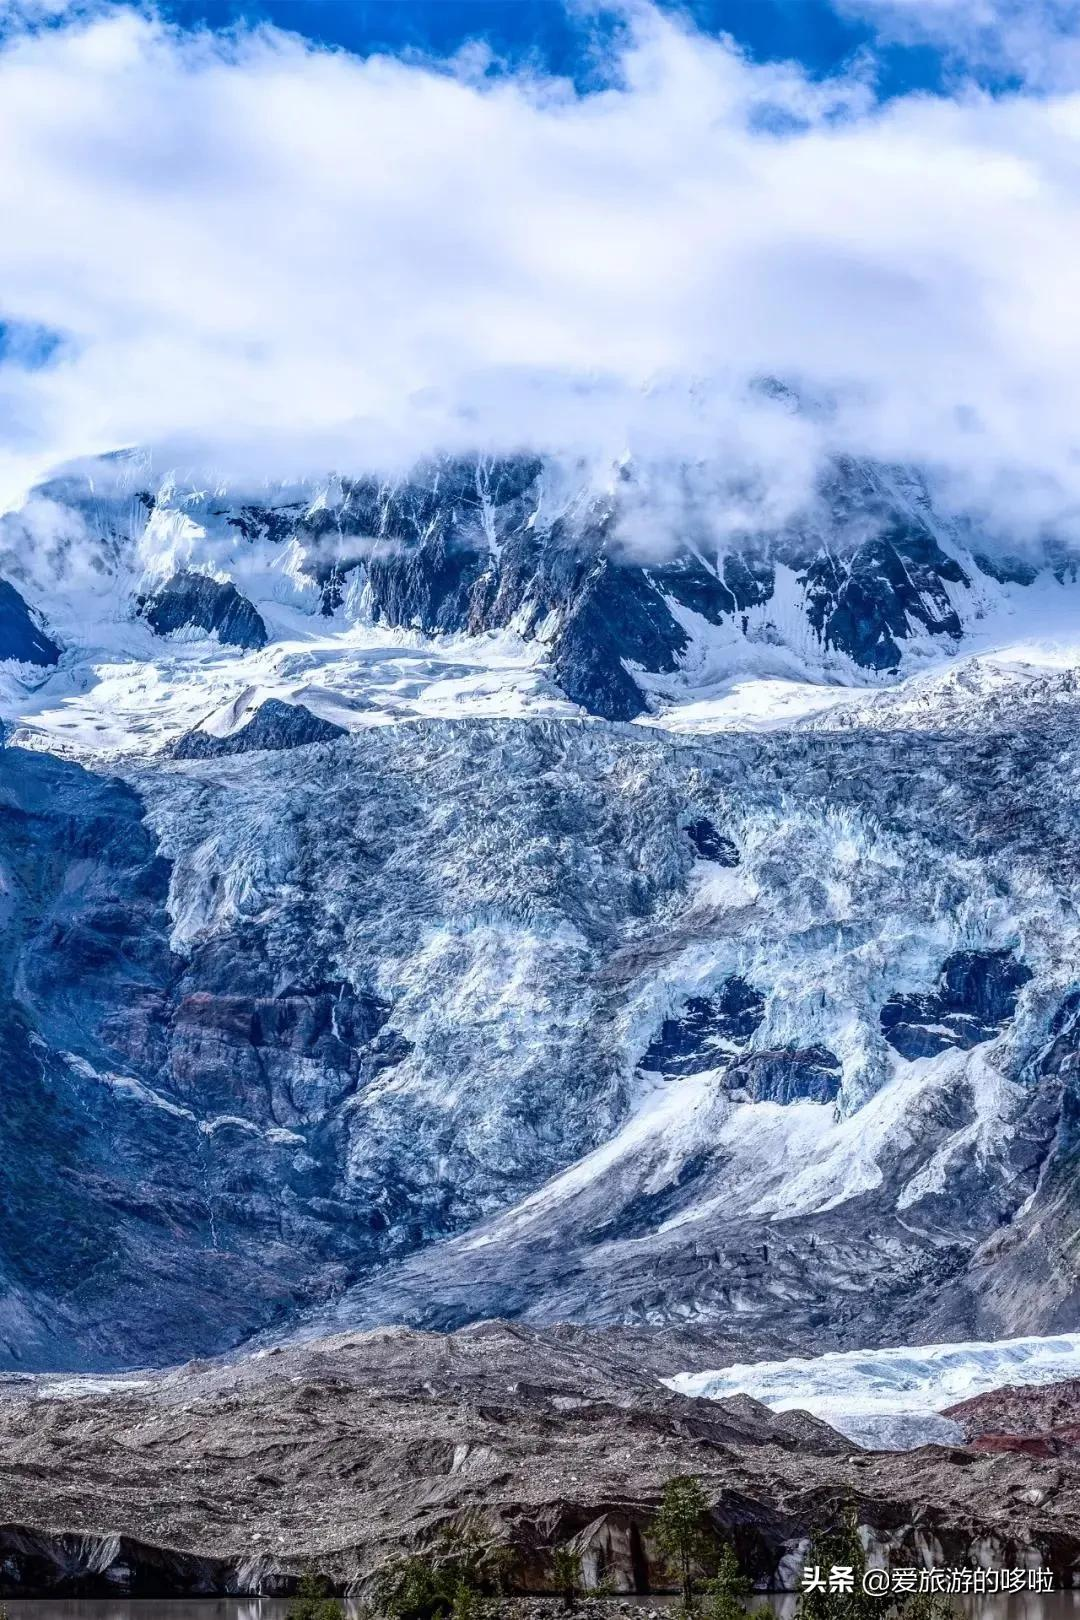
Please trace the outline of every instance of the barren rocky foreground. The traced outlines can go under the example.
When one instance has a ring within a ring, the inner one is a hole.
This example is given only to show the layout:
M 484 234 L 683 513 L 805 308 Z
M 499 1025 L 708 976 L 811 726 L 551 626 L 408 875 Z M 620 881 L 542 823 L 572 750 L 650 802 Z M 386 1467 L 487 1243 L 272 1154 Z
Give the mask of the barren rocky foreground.
M 959 1423 L 967 1440 L 980 1450 L 1013 1451 L 1047 1457 L 1080 1454 L 1080 1380 L 1068 1379 L 1046 1386 L 1025 1387 L 1009 1385 L 959 1403 L 945 1410 L 944 1415 Z
M 686 1344 L 654 1339 L 651 1368 L 630 1335 L 580 1329 L 529 1330 L 495 1321 L 443 1336 L 391 1327 L 111 1382 L 10 1377 L 0 1383 L 0 1593 L 282 1593 L 312 1563 L 342 1590 L 356 1591 L 388 1555 L 429 1539 L 455 1517 L 476 1512 L 513 1552 L 513 1583 L 523 1591 L 550 1587 L 549 1548 L 578 1536 L 588 1582 L 607 1576 L 625 1593 L 663 1585 L 650 1540 L 651 1517 L 666 1478 L 690 1471 L 704 1480 L 718 1527 L 729 1532 L 760 1586 L 793 1585 L 807 1535 L 851 1499 L 875 1546 L 893 1562 L 1049 1566 L 1060 1584 L 1080 1583 L 1080 1472 L 1070 1458 L 933 1446 L 909 1453 L 867 1453 L 806 1413 L 775 1414 L 746 1396 L 713 1403 L 674 1395 L 656 1380 L 666 1356 L 686 1361 Z

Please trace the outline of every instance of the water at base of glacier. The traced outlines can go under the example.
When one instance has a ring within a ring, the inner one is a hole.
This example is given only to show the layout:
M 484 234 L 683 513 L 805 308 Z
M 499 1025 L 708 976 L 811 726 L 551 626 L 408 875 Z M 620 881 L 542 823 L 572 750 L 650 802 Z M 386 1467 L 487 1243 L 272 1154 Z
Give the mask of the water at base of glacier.
M 719 1370 L 675 1375 L 664 1382 L 681 1394 L 717 1399 L 745 1392 L 777 1411 L 800 1409 L 814 1414 L 859 1444 L 877 1449 L 904 1450 L 931 1443 L 954 1443 L 962 1438 L 958 1424 L 940 1415 L 942 1409 L 979 1394 L 1008 1385 L 1037 1385 L 1080 1376 L 1080 1334 L 831 1353 L 815 1357 L 733 1365 Z

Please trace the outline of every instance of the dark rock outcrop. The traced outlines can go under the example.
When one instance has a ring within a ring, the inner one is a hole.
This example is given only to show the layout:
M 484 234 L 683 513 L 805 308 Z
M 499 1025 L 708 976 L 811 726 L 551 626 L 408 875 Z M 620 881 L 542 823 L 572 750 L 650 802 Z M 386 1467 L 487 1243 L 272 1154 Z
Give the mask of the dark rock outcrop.
M 764 1015 L 764 1000 L 760 993 L 738 976 L 731 976 L 716 996 L 689 998 L 678 1016 L 666 1019 L 642 1059 L 642 1067 L 672 1076 L 689 1076 L 717 1067 L 726 1056 L 746 1043 L 761 1023 Z
M 42 629 L 22 596 L 8 581 L 0 579 L 0 661 L 9 660 L 41 666 L 49 666 L 58 663 L 61 650 Z
M 331 742 L 348 734 L 344 728 L 318 717 L 303 705 L 286 703 L 272 698 L 266 700 L 247 723 L 231 734 L 221 737 L 202 731 L 191 731 L 172 743 L 167 750 L 170 757 L 178 759 L 204 759 L 225 757 L 257 750 L 279 751 L 318 743 Z
M 725 584 L 732 594 L 737 609 L 744 612 L 750 608 L 763 605 L 771 599 L 775 586 L 775 570 L 771 562 L 751 554 L 744 556 L 729 554 L 723 561 L 723 576 Z
M 702 859 L 729 868 L 739 865 L 740 857 L 737 847 L 731 839 L 717 830 L 707 818 L 701 817 L 687 824 L 686 832 L 696 852 Z
M 724 1085 L 728 1091 L 740 1094 L 755 1102 L 768 1101 L 785 1104 L 801 1101 L 832 1102 L 838 1094 L 842 1077 L 842 1068 L 836 1056 L 825 1047 L 816 1046 L 804 1049 L 790 1048 L 756 1052 L 735 1057 L 725 1072 Z
M 901 661 L 902 645 L 914 626 L 932 635 L 959 640 L 963 629 L 944 584 L 968 582 L 959 564 L 943 552 L 929 533 L 914 526 L 892 526 L 889 531 L 861 545 L 846 565 L 827 555 L 812 562 L 803 577 L 809 600 L 808 618 L 827 646 L 846 653 L 858 666 L 881 671 L 895 668 Z
M 887 1041 L 906 1059 L 931 1057 L 953 1046 L 966 1050 L 999 1034 L 1013 1014 L 1020 989 L 1032 978 L 1031 970 L 1008 950 L 958 952 L 946 959 L 937 991 L 927 994 L 894 994 L 881 1010 L 881 1027 Z
M 188 629 L 197 629 L 216 636 L 223 643 L 249 649 L 259 649 L 266 644 L 268 637 L 265 624 L 257 610 L 229 581 L 223 582 L 201 573 L 184 570 L 174 575 L 149 597 L 140 602 L 141 613 L 156 634 L 164 636 Z
M 646 705 L 639 687 L 625 667 L 616 641 L 590 613 L 584 611 L 580 617 L 575 615 L 558 637 L 552 663 L 554 677 L 568 698 L 590 713 L 614 720 L 630 721 L 645 711 Z M 674 667 L 672 660 L 665 655 L 665 666 Z
M 1000 583 L 1014 583 L 1026 586 L 1032 584 L 1037 576 L 1038 571 L 1032 564 L 1014 556 L 1003 556 L 991 557 L 981 552 L 975 554 L 974 559 L 980 570 Z

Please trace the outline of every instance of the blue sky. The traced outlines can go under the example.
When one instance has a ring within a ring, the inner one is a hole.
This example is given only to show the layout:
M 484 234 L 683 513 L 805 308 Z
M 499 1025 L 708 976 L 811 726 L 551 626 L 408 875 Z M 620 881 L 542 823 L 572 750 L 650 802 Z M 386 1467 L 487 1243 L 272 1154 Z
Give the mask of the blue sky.
M 357 52 L 420 50 L 436 56 L 449 56 L 467 42 L 480 39 L 489 42 L 498 56 L 512 63 L 535 61 L 549 71 L 589 82 L 590 68 L 585 48 L 591 30 L 617 27 L 616 13 L 592 10 L 587 17 L 557 0 L 261 0 L 172 0 L 161 9 L 185 27 L 204 23 L 212 28 L 263 20 L 325 43 Z M 945 71 L 941 51 L 923 42 L 904 44 L 882 39 L 870 20 L 851 12 L 842 14 L 830 0 L 690 0 L 678 9 L 707 34 L 728 34 L 757 61 L 794 59 L 816 75 L 835 73 L 860 52 L 873 49 L 880 92 L 884 98 L 916 89 L 938 89 Z

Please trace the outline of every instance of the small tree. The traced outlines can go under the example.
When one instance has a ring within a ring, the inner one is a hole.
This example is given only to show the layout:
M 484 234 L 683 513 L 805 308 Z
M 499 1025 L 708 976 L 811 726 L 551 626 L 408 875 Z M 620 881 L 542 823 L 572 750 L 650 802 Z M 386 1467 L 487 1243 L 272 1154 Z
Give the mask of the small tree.
M 881 1620 L 883 1606 L 880 1598 L 867 1595 L 862 1588 L 866 1566 L 865 1552 L 858 1532 L 855 1508 L 848 1508 L 842 1515 L 839 1525 L 812 1538 L 806 1562 L 819 1568 L 826 1579 L 834 1566 L 851 1570 L 851 1589 L 843 1591 L 815 1590 L 803 1593 L 798 1604 L 798 1620 Z
M 490 1608 L 490 1604 L 481 1596 L 477 1588 L 460 1578 L 454 1590 L 451 1612 L 452 1620 L 483 1620 Z
M 715 1537 L 708 1522 L 708 1503 L 700 1482 L 691 1476 L 674 1476 L 665 1486 L 660 1508 L 653 1525 L 653 1535 L 665 1563 L 677 1577 L 684 1609 L 689 1610 L 693 1605 L 693 1585 L 695 1570 L 710 1559 L 715 1547 Z
M 580 1553 L 569 1542 L 556 1548 L 552 1560 L 553 1581 L 561 1596 L 563 1609 L 569 1613 L 576 1608 L 582 1585 L 582 1562 Z
M 746 1601 L 752 1590 L 751 1583 L 743 1573 L 733 1546 L 725 1541 L 715 1576 L 704 1584 L 703 1620 L 742 1620 L 746 1613 Z
M 307 1570 L 301 1577 L 297 1590 L 287 1612 L 287 1620 L 344 1620 L 344 1611 L 341 1603 L 329 1595 L 329 1582 L 315 1570 Z
M 372 1594 L 376 1610 L 394 1620 L 432 1620 L 438 1616 L 454 1615 L 454 1620 L 479 1620 L 486 1611 L 485 1592 L 502 1592 L 513 1555 L 511 1549 L 492 1540 L 479 1516 L 472 1514 L 444 1525 L 439 1535 L 426 1551 L 394 1560 L 381 1568 L 373 1583 Z

